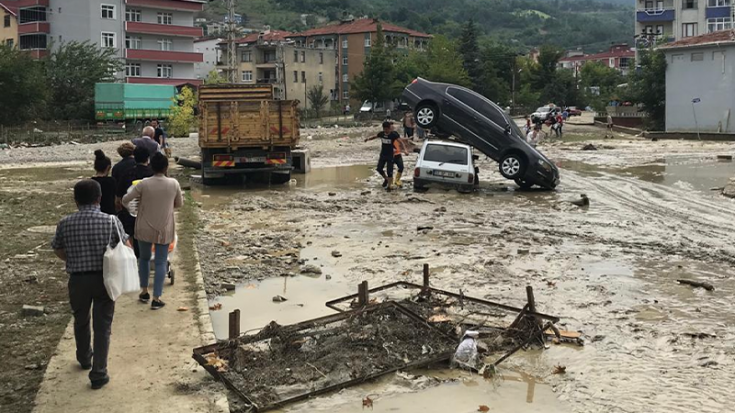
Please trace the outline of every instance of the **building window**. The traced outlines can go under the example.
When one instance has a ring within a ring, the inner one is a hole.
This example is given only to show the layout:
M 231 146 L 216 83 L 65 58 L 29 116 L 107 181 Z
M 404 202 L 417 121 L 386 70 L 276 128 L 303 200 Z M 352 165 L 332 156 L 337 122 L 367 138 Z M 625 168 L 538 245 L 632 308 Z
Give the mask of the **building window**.
M 159 48 L 159 50 L 164 51 L 171 51 L 172 49 L 172 39 L 162 38 L 157 41 Z
M 302 83 L 306 83 L 306 72 L 304 71 L 302 71 L 301 74 Z
M 137 63 L 130 63 L 125 65 L 125 76 L 128 77 L 140 77 L 141 75 L 141 65 Z
M 683 0 L 683 8 L 686 9 L 697 9 L 697 0 Z
M 104 19 L 115 19 L 115 7 L 114 5 L 110 5 L 102 4 L 101 7 L 101 18 Z
M 653 31 L 654 29 L 652 25 L 646 25 L 643 31 L 644 34 L 653 34 Z
M 713 18 L 707 19 L 707 24 L 708 32 L 714 32 L 718 31 L 727 30 L 733 28 L 732 19 L 731 17 L 723 17 L 721 18 Z
M 293 81 L 294 83 L 298 83 L 298 71 L 293 71 Z
M 320 64 L 323 64 L 324 62 L 324 53 L 322 52 L 320 52 L 319 55 Z
M 253 72 L 251 71 L 246 71 L 242 72 L 242 81 L 245 82 L 252 82 L 253 80 Z
M 349 81 L 349 75 L 344 73 L 342 78 L 344 83 L 348 83 Z
M 679 61 L 683 61 L 683 54 L 673 54 L 672 57 L 672 63 Z
M 116 33 L 102 32 L 101 37 L 101 47 L 110 48 L 115 48 L 116 46 Z
M 158 64 L 157 67 L 157 77 L 162 78 L 172 78 L 173 74 L 173 68 L 171 64 Z
M 323 83 L 323 74 L 324 73 L 320 72 L 318 74 L 318 80 L 320 84 Z
M 371 39 L 370 34 L 367 34 L 364 41 L 364 46 L 367 47 L 371 47 Z
M 8 39 L 6 39 L 6 44 L 9 48 L 13 48 L 14 46 L 14 39 L 10 38 Z
M 350 97 L 349 92 L 348 90 L 344 90 L 343 93 L 343 99 L 345 100 L 349 100 Z
M 305 51 L 301 51 L 301 63 L 305 63 L 306 61 L 306 55 Z
M 347 49 L 348 47 L 348 39 L 344 38 L 346 39 L 343 39 L 342 44 L 342 48 Z
M 697 35 L 697 24 L 695 23 L 684 23 L 682 27 L 682 37 L 692 37 Z
M 4 27 L 6 27 L 6 28 L 11 26 L 11 16 L 9 15 L 5 15 L 4 18 Z
M 266 50 L 268 51 L 264 51 L 263 55 L 264 63 L 273 63 L 277 61 L 277 55 L 275 50 Z
M 703 52 L 700 52 L 696 53 L 692 53 L 691 56 L 691 60 L 692 62 L 699 61 L 703 61 L 704 59 L 704 54 Z
M 708 6 L 711 7 L 718 7 L 729 6 L 733 3 L 732 2 L 731 0 L 708 0 Z
M 657 25 L 656 28 L 656 34 L 659 35 L 663 35 L 664 33 L 664 26 L 662 25 Z
M 172 25 L 173 23 L 173 15 L 174 14 L 170 13 L 159 12 L 158 14 L 157 12 L 157 20 L 158 24 L 167 25 Z
M 298 61 L 299 56 L 299 52 L 296 50 L 294 50 L 294 63 L 297 63 Z
M 614 68 L 615 66 L 615 58 L 609 58 L 609 60 L 608 64 L 610 68 Z
M 126 49 L 141 49 L 142 42 L 142 38 L 138 36 L 136 36 L 126 35 L 125 44 Z
M 343 56 L 342 60 L 342 64 L 344 65 L 348 65 L 348 58 L 347 56 Z
M 252 62 L 252 52 L 250 51 L 243 51 L 241 57 L 241 61 L 244 62 Z
M 141 20 L 141 14 L 142 16 L 141 10 L 135 9 L 126 9 L 125 18 L 126 21 L 131 22 L 140 22 Z

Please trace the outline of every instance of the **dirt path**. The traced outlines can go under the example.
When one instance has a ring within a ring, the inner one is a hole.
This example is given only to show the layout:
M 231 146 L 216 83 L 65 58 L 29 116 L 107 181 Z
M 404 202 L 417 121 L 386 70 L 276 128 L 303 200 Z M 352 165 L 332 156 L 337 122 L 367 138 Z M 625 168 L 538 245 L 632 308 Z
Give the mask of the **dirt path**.
M 35 413 L 126 412 L 218 413 L 227 411 L 227 400 L 222 391 L 191 357 L 192 349 L 210 342 L 202 337 L 202 327 L 196 300 L 198 287 L 193 275 L 185 273 L 192 270 L 191 262 L 182 263 L 181 254 L 192 254 L 187 248 L 180 248 L 171 260 L 176 273 L 176 285 L 165 284 L 164 297 L 168 307 L 158 311 L 151 311 L 150 306 L 138 302 L 135 295 L 121 297 L 117 302 L 113 326 L 108 370 L 111 378 L 110 383 L 100 391 L 91 391 L 86 372 L 80 370 L 75 360 L 75 347 L 72 321 L 68 326 L 48 367 L 36 400 Z M 188 311 L 176 311 L 182 306 Z M 208 322 L 208 315 L 202 322 Z

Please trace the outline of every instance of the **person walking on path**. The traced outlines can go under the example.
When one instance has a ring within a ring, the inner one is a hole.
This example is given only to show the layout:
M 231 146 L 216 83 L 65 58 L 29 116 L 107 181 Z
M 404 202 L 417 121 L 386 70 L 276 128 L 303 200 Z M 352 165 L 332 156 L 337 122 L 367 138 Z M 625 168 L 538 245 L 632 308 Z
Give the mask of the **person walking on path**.
M 382 186 L 390 191 L 393 179 L 394 155 L 395 148 L 394 144 L 396 140 L 400 138 L 399 134 L 393 130 L 393 124 L 389 121 L 384 121 L 382 125 L 383 131 L 375 136 L 365 139 L 366 142 L 376 139 L 381 139 L 381 150 L 378 164 L 376 170 L 384 179 Z M 387 175 L 385 170 L 387 167 Z
M 121 159 L 118 163 L 113 166 L 111 174 L 114 179 L 119 183 L 126 172 L 135 167 L 136 163 L 134 156 L 135 145 L 130 142 L 124 142 L 118 147 L 117 151 Z
M 99 389 L 106 385 L 110 380 L 107 370 L 107 364 L 110 340 L 111 325 L 113 320 L 115 304 L 108 296 L 102 275 L 104 254 L 108 245 L 115 246 L 119 242 L 127 242 L 127 235 L 123 235 L 123 239 L 119 239 L 118 230 L 122 233 L 122 223 L 115 217 L 100 212 L 100 202 L 102 195 L 102 190 L 99 184 L 92 180 L 83 180 L 74 185 L 74 197 L 79 211 L 64 218 L 58 223 L 55 235 L 51 244 L 56 255 L 66 263 L 66 271 L 70 275 L 68 285 L 70 302 L 74 318 L 74 333 L 76 344 L 76 358 L 83 370 L 90 370 L 89 377 L 93 389 Z M 94 342 L 91 349 L 90 310 L 92 314 L 92 325 L 94 332 Z
M 152 249 L 155 248 L 155 271 L 153 297 L 151 308 L 155 310 L 162 308 L 165 304 L 161 299 L 166 272 L 169 244 L 175 241 L 175 225 L 174 210 L 182 206 L 183 200 L 181 189 L 178 181 L 166 176 L 169 163 L 165 155 L 158 153 L 151 158 L 151 167 L 155 176 L 144 180 L 133 187 L 132 191 L 123 197 L 123 205 L 127 208 L 135 198 L 139 201 L 138 212 L 135 224 L 135 238 L 139 245 L 139 276 L 142 290 L 139 297 L 142 302 L 148 302 L 151 297 L 148 289 L 150 273 L 150 264 Z
M 122 203 L 122 199 L 127 193 L 128 189 L 132 186 L 134 182 L 150 177 L 154 175 L 153 171 L 149 165 L 149 155 L 148 150 L 143 147 L 136 147 L 134 151 L 134 158 L 136 165 L 121 177 L 121 181 L 117 183 L 116 202 L 118 202 L 121 208 L 118 216 L 123 224 L 125 231 L 133 240 L 133 246 L 136 257 L 140 257 L 138 242 L 134 237 L 136 218 L 132 216 L 127 208 L 123 207 Z
M 112 166 L 110 158 L 105 155 L 103 151 L 98 149 L 94 152 L 95 156 L 94 168 L 97 174 L 91 179 L 97 182 L 101 187 L 101 197 L 100 208 L 102 212 L 111 215 L 117 215 L 115 199 L 116 193 L 116 182 L 114 178 L 109 176 Z
M 404 132 L 404 137 L 411 139 L 413 138 L 416 125 L 413 113 L 411 111 L 407 111 L 404 116 L 403 122 Z
M 153 140 L 157 142 L 162 152 L 166 154 L 167 157 L 171 158 L 171 151 L 170 147 L 168 143 L 168 137 L 158 120 L 152 120 L 151 125 L 155 131 L 154 135 Z
M 614 137 L 614 124 L 613 119 L 610 113 L 608 113 L 607 116 L 607 131 L 611 132 L 610 133 L 610 137 Z M 606 136 L 607 138 L 607 134 L 606 132 Z
M 150 157 L 157 153 L 161 152 L 161 148 L 159 144 L 153 139 L 155 135 L 155 130 L 152 126 L 148 126 L 143 129 L 143 137 L 133 139 L 132 142 L 136 147 L 142 147 L 148 150 Z

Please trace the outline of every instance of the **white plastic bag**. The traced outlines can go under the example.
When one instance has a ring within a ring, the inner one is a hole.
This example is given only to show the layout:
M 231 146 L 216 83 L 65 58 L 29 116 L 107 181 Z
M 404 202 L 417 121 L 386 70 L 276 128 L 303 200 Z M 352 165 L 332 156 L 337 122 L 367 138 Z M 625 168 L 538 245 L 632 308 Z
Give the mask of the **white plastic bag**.
M 112 236 L 113 232 L 111 232 L 110 239 L 104 256 L 103 265 L 103 277 L 105 287 L 110 298 L 114 301 L 122 294 L 136 292 L 140 290 L 140 283 L 137 265 L 137 260 L 133 250 L 122 242 L 122 235 L 121 226 L 116 223 L 116 218 L 111 216 L 111 231 L 116 231 L 118 236 L 119 241 L 115 247 L 111 247 Z
M 476 339 L 479 335 L 480 332 L 468 330 L 464 335 L 462 340 L 455 352 L 453 361 L 460 366 L 476 368 L 478 360 L 478 352 Z

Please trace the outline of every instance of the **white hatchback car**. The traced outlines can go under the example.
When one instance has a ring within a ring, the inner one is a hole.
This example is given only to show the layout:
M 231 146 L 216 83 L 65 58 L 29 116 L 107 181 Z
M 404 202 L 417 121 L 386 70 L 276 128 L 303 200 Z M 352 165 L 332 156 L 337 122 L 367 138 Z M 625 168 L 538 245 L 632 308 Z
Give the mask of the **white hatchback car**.
M 414 170 L 414 189 L 421 190 L 432 184 L 455 188 L 461 192 L 471 192 L 478 184 L 477 170 L 474 164 L 475 157 L 473 156 L 471 147 L 465 144 L 446 141 L 433 140 L 424 142 Z

